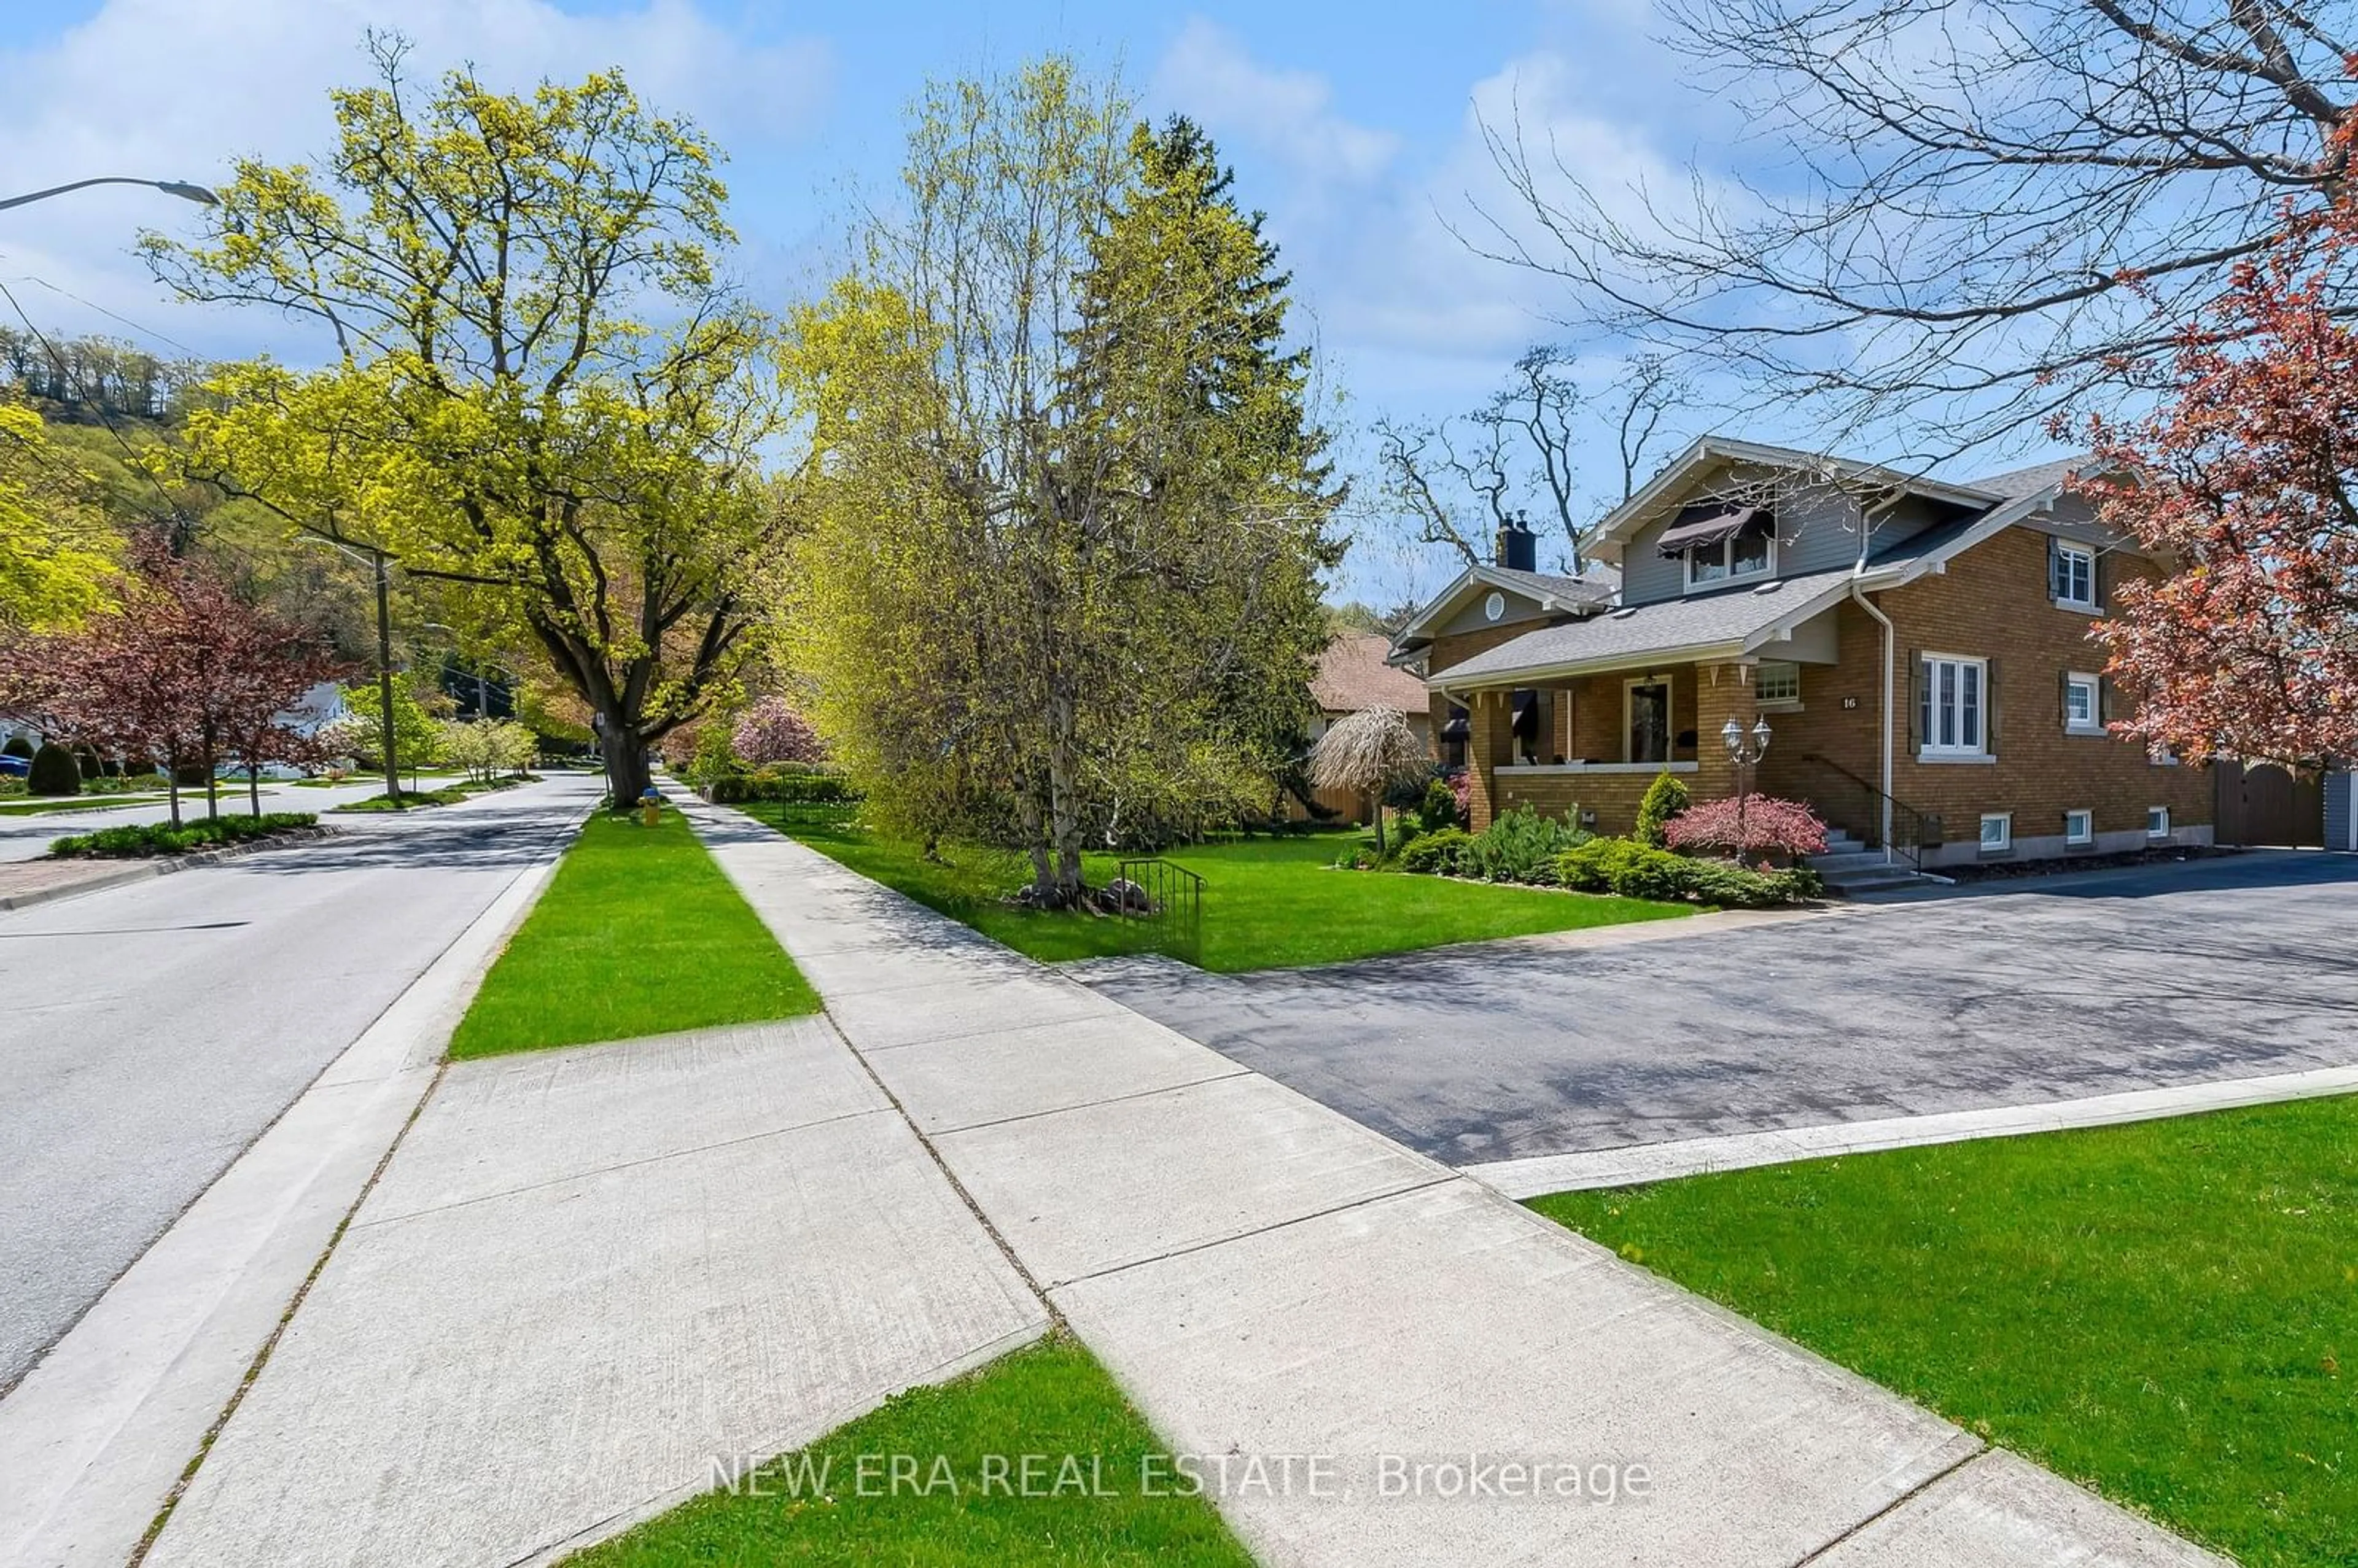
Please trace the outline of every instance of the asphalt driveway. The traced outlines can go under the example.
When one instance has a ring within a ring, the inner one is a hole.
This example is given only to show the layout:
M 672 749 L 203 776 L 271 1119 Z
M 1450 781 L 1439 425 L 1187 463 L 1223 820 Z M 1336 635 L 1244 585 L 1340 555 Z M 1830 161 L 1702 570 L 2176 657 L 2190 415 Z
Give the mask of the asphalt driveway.
M 2042 1101 L 2358 1063 L 2358 857 L 2259 852 L 2130 871 L 2024 880 L 1933 900 L 1851 909 L 1825 917 L 1585 950 L 1521 944 L 1447 949 L 1313 969 L 1217 977 L 1160 961 L 1093 967 L 1088 982 L 1121 1001 L 1423 1152 L 1458 1165 L 1698 1137 Z

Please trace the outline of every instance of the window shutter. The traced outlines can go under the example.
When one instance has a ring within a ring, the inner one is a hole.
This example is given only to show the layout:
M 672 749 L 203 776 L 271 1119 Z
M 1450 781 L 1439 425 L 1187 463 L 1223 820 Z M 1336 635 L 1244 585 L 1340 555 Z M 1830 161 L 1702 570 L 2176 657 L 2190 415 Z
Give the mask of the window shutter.
M 2106 605 L 2106 562 L 2110 552 L 2103 549 L 2093 549 L 2092 553 L 2091 576 L 2091 600 L 2095 609 L 2100 614 L 2104 612 Z
M 2059 670 L 2059 713 L 2061 724 L 2068 728 L 2071 721 L 2071 673 L 2068 668 Z
M 1925 673 L 1925 662 L 1920 651 L 1910 649 L 1908 655 L 1909 689 L 1906 706 L 1908 731 L 1907 749 L 1910 756 L 1920 751 L 1923 738 L 1929 729 L 1929 717 L 1925 710 L 1930 699 L 1930 690 Z
M 2098 681 L 2099 719 L 2107 726 L 2117 720 L 2117 687 L 2110 677 L 2100 676 Z
M 2048 591 L 2051 600 L 2068 598 L 2061 575 L 2062 568 L 2060 540 L 2053 535 L 2046 535 Z
M 1983 752 L 1993 755 L 1997 754 L 2000 710 L 1999 697 L 1999 663 L 1995 657 L 1985 660 L 1983 703 Z

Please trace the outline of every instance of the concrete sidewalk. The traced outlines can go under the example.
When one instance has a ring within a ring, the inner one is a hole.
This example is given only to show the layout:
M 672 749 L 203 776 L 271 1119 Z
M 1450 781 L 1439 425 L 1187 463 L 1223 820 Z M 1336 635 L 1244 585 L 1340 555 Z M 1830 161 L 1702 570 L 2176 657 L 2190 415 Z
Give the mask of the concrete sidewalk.
M 692 810 L 723 866 L 823 994 L 838 1027 L 1048 1295 L 1178 1452 L 1226 1459 L 1245 1479 L 1218 1501 L 1267 1564 L 1607 1563 L 1906 1565 L 2190 1564 L 2217 1560 L 1878 1388 L 1619 1260 L 1470 1181 L 731 812 Z M 1579 1499 L 1474 1501 L 1462 1494 L 1467 1459 L 1578 1465 Z M 1351 1494 L 1249 1482 L 1249 1462 L 1280 1463 L 1315 1455 Z
M 242 1568 L 247 1564 L 486 1568 L 550 1561 L 713 1486 L 730 1470 L 798 1446 L 911 1386 L 948 1377 L 1041 1336 L 1048 1313 L 824 1017 L 455 1064 L 449 1068 L 155 1543 L 146 1568 Z

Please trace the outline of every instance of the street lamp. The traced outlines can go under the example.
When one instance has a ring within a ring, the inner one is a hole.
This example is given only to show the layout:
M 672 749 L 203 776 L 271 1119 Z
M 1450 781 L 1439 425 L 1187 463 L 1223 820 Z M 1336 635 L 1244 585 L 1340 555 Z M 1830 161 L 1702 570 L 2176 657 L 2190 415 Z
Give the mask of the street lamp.
M 93 186 L 115 184 L 137 185 L 155 189 L 167 194 L 206 206 L 219 206 L 219 197 L 209 188 L 187 182 L 157 180 L 126 177 L 100 177 L 75 181 L 0 200 L 0 210 L 16 207 Z
M 1771 738 L 1770 729 L 1765 718 L 1758 719 L 1748 734 L 1738 719 L 1730 716 L 1720 733 L 1736 772 L 1738 794 L 1737 853 L 1740 858 L 1746 844 L 1746 822 L 1748 790 L 1748 771 L 1757 765 L 1763 756 Z
M 380 547 L 352 545 L 317 533 L 297 534 L 299 539 L 333 548 L 354 558 L 372 562 L 373 569 L 378 631 L 378 678 L 381 709 L 381 748 L 387 802 L 398 803 L 399 795 L 389 611 L 389 566 L 387 553 Z

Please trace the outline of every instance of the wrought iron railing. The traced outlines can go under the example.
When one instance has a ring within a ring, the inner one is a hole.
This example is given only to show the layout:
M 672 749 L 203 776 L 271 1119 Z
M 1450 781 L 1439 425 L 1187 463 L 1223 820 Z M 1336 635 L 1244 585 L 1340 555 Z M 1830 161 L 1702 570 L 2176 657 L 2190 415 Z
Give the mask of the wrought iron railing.
M 1190 871 L 1161 858 L 1138 858 L 1120 861 L 1114 891 L 1117 916 L 1139 926 L 1143 946 L 1195 963 L 1201 958 L 1204 878 Z
M 1926 813 L 1886 794 L 1877 785 L 1823 756 L 1808 752 L 1801 759 L 1835 781 L 1833 793 L 1850 796 L 1846 804 L 1857 803 L 1862 808 L 1855 816 L 1845 810 L 1838 815 L 1864 823 L 1863 840 L 1871 848 L 1887 848 L 1905 859 L 1911 867 L 1920 870 L 1922 850 L 1941 842 L 1942 820 L 1937 815 Z M 1890 808 L 1891 844 L 1883 844 L 1883 806 L 1887 803 Z

